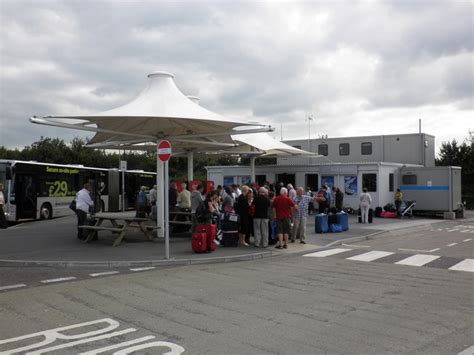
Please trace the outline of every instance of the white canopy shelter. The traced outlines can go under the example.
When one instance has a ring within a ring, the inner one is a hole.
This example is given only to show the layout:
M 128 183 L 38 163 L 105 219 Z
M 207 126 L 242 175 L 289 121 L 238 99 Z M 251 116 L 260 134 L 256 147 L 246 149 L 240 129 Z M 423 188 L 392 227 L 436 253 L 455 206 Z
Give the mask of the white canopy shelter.
M 174 152 L 188 152 L 188 159 L 192 160 L 192 152 L 202 152 L 220 150 L 226 154 L 232 154 L 225 149 L 238 148 L 242 154 L 271 155 L 293 155 L 310 154 L 275 140 L 268 135 L 252 138 L 250 134 L 274 131 L 270 126 L 225 117 L 210 111 L 197 104 L 198 100 L 194 97 L 188 98 L 178 89 L 174 81 L 174 75 L 167 72 L 157 71 L 148 75 L 148 85 L 134 100 L 120 107 L 99 113 L 70 116 L 49 116 L 41 118 L 31 117 L 29 121 L 33 123 L 93 132 L 96 133 L 87 146 L 108 149 L 148 149 L 150 143 L 156 144 L 161 140 L 165 139 L 171 142 Z M 158 235 L 166 238 L 166 257 L 169 258 L 169 247 L 168 232 L 164 222 L 167 209 L 161 208 L 158 217 Z M 165 186 L 164 176 L 167 164 L 157 163 L 157 186 Z M 164 191 L 160 191 L 157 202 L 162 206 L 166 205 Z
M 274 130 L 269 126 L 228 118 L 210 111 L 197 104 L 187 97 L 176 87 L 173 74 L 161 71 L 157 71 L 148 75 L 149 80 L 148 85 L 133 101 L 117 108 L 99 113 L 73 116 L 49 116 L 41 118 L 32 117 L 30 122 L 60 127 L 97 132 L 89 143 L 92 147 L 95 144 L 114 146 L 123 143 L 135 143 L 154 142 L 158 139 L 166 139 L 170 141 L 175 149 L 193 149 L 199 146 L 204 147 L 227 147 L 235 145 L 228 133 L 235 134 L 257 132 L 266 132 Z M 246 127 L 246 129 L 234 130 L 238 127 Z

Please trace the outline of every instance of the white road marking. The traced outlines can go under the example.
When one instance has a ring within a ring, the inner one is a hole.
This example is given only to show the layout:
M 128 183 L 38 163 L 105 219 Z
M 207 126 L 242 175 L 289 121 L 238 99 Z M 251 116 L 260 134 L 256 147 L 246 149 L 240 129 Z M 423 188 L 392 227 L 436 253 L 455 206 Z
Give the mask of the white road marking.
M 8 339 L 0 340 L 0 345 L 18 342 L 28 339 L 33 339 L 41 336 L 39 342 L 8 350 L 8 354 L 19 353 L 23 353 L 27 351 L 54 343 L 57 339 L 66 340 L 75 340 L 106 333 L 120 326 L 118 322 L 108 318 L 62 327 L 25 335 Z M 99 323 L 106 323 L 109 325 L 104 328 L 83 333 L 68 335 L 61 333 L 66 330 L 76 329 Z
M 447 232 L 449 232 L 458 231 L 459 229 L 458 228 L 454 228 L 454 229 L 447 230 Z
M 405 265 L 416 266 L 422 266 L 430 262 L 439 258 L 441 256 L 427 255 L 420 254 L 416 254 L 411 256 L 397 262 L 395 264 Z
M 448 269 L 449 270 L 463 271 L 474 272 L 474 259 L 466 259 Z
M 26 287 L 26 284 L 14 284 L 16 285 L 12 285 L 4 286 L 0 287 L 0 291 L 14 289 L 19 288 Z
M 118 271 L 107 271 L 109 272 L 94 273 L 88 275 L 92 277 L 105 276 L 110 275 L 117 274 L 120 272 Z
M 155 338 L 155 336 L 146 336 L 144 337 L 125 342 L 105 347 L 82 353 L 79 353 L 79 355 L 92 355 L 101 353 L 119 348 L 147 341 Z
M 430 252 L 428 253 L 434 252 L 440 250 L 440 248 L 437 248 L 429 250 L 424 250 L 408 249 L 398 248 L 398 250 L 405 251 L 416 252 L 420 252 L 424 253 L 425 252 Z
M 141 271 L 146 271 L 155 269 L 157 267 L 143 267 L 139 268 L 131 268 L 130 271 L 138 272 Z
M 336 249 L 332 249 L 316 252 L 312 253 L 303 255 L 303 256 L 310 257 L 324 257 L 341 253 L 348 251 L 352 250 L 351 249 L 335 248 Z
M 358 248 L 356 247 L 363 248 L 370 248 L 371 246 L 360 245 L 346 244 L 343 243 L 342 246 L 354 247 Z
M 457 354 L 458 355 L 473 355 L 474 353 L 474 345 L 470 347 Z
M 52 283 L 66 281 L 74 280 L 77 278 L 75 277 L 62 277 L 64 278 L 60 278 L 44 280 L 40 281 L 42 283 Z
M 114 353 L 114 355 L 125 355 L 135 353 L 143 353 L 138 351 L 140 350 L 152 348 L 161 348 L 166 347 L 170 349 L 170 351 L 161 353 L 164 355 L 179 355 L 185 352 L 184 348 L 176 344 L 165 341 L 154 341 L 154 342 L 136 345 L 125 349 L 120 350 Z
M 369 262 L 375 260 L 394 254 L 393 252 L 377 251 L 372 251 L 358 255 L 352 257 L 346 258 L 347 260 L 362 261 Z
M 463 240 L 463 242 L 467 242 L 473 240 L 470 238 Z
M 457 245 L 459 243 L 450 243 L 452 244 L 448 244 L 447 247 L 449 247 Z
M 83 339 L 47 348 L 43 348 L 39 350 L 26 353 L 26 355 L 37 355 L 58 350 L 73 347 L 81 344 L 93 342 L 99 340 L 106 339 L 118 336 L 132 332 L 134 332 L 137 330 L 134 328 L 129 328 L 124 330 L 97 336 L 95 337 Z

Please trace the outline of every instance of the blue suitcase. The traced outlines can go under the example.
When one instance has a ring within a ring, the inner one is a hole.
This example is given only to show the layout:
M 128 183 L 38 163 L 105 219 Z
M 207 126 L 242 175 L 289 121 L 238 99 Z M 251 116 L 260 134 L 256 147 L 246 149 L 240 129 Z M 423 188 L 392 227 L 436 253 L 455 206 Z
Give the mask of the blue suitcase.
M 337 218 L 337 224 L 339 224 L 342 226 L 342 230 L 345 231 L 346 231 L 349 229 L 349 225 L 348 214 L 339 212 L 339 213 L 336 214 Z
M 315 232 L 318 233 L 327 233 L 329 229 L 328 226 L 328 216 L 325 214 L 317 214 L 315 217 Z

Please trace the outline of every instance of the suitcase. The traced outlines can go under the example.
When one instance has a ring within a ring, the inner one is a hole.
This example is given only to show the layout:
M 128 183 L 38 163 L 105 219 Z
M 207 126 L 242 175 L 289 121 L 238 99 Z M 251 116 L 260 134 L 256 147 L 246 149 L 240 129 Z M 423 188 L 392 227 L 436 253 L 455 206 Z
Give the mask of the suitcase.
M 341 225 L 342 229 L 342 231 L 347 231 L 349 228 L 349 223 L 348 216 L 346 213 L 342 213 L 340 212 L 336 214 L 337 220 L 337 222 L 336 223 Z
M 222 236 L 221 245 L 224 247 L 237 247 L 238 245 L 239 239 L 239 235 L 238 231 L 224 231 L 222 232 Z
M 237 214 L 232 212 L 225 212 L 224 217 L 224 221 L 227 222 L 239 223 L 239 218 L 241 217 Z
M 368 214 L 368 223 L 373 223 L 373 219 L 374 211 L 373 209 L 369 209 Z M 360 208 L 358 211 L 358 222 L 361 223 L 362 223 L 361 212 Z
M 330 225 L 338 223 L 337 220 L 337 215 L 335 214 L 329 214 L 328 217 L 328 226 L 332 226 Z
M 325 214 L 317 214 L 315 217 L 315 232 L 318 233 L 327 233 L 328 231 L 328 216 Z
M 206 233 L 202 233 L 201 232 L 197 233 L 193 233 L 192 236 L 192 248 L 195 253 L 205 253 L 207 250 L 207 237 Z
M 213 224 L 198 224 L 197 229 L 196 227 L 196 232 L 206 233 L 207 239 L 207 250 L 212 252 L 212 251 L 216 250 L 216 245 L 215 241 L 217 232 L 217 225 Z
M 234 222 L 229 220 L 223 220 L 221 224 L 221 227 L 222 231 L 238 231 L 239 226 L 238 222 Z
M 330 225 L 329 230 L 332 233 L 338 233 L 343 231 L 342 228 L 343 227 L 339 224 L 335 223 Z
M 381 214 L 385 211 L 383 211 L 382 207 L 376 207 L 375 212 L 375 216 L 377 217 L 381 217 Z

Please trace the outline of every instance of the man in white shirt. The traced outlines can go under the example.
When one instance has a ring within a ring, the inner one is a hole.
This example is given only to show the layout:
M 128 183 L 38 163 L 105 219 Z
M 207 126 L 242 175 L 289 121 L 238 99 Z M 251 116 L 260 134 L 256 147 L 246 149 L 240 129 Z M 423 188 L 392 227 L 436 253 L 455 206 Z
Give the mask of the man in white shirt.
M 90 196 L 90 193 L 92 189 L 91 185 L 89 183 L 85 183 L 80 191 L 76 195 L 76 216 L 77 214 L 78 227 L 84 225 L 86 221 L 89 210 L 94 204 Z M 78 228 L 78 236 L 77 234 L 78 239 L 83 240 L 86 238 L 86 234 L 82 229 Z
M 177 202 L 181 210 L 187 210 L 191 209 L 191 192 L 185 188 L 187 188 L 186 182 L 181 184 L 182 190 L 178 195 L 177 200 Z

